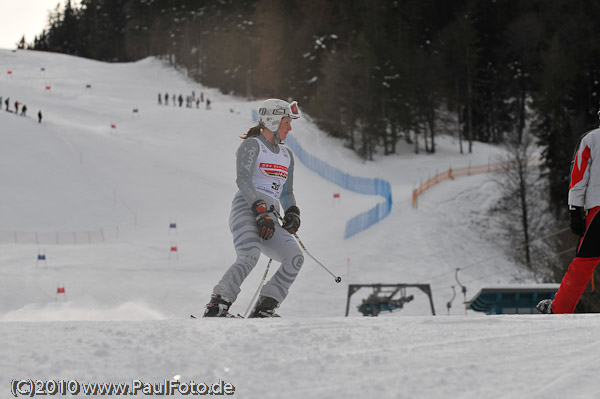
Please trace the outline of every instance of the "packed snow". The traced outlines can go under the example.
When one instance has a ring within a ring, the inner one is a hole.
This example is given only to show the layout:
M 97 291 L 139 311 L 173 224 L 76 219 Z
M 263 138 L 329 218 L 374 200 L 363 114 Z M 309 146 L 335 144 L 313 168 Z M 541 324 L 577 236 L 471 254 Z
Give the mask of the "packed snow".
M 506 255 L 497 231 L 486 223 L 488 210 L 500 194 L 488 175 L 463 176 L 436 186 L 423 193 L 417 210 L 411 206 L 413 188 L 438 171 L 493 162 L 502 149 L 475 142 L 473 153 L 460 155 L 456 139 L 442 135 L 437 138 L 437 155 L 414 154 L 412 145 L 400 143 L 398 154 L 366 162 L 318 129 L 308 115 L 294 122 L 292 134 L 308 152 L 351 175 L 388 180 L 392 186 L 393 205 L 390 217 L 344 241 L 345 221 L 379 203 L 382 198 L 349 192 L 325 180 L 298 162 L 295 173 L 295 192 L 303 219 L 298 235 L 312 254 L 343 280 L 340 284 L 309 257 L 279 312 L 282 319 L 260 320 L 189 319 L 189 314 L 201 315 L 214 285 L 235 258 L 228 225 L 229 205 L 235 191 L 235 152 L 261 100 L 248 101 L 200 85 L 158 59 L 150 58 L 133 63 L 109 64 L 59 54 L 0 50 L 0 127 L 0 335 L 4 344 L 0 353 L 0 396 L 26 394 L 30 385 L 68 397 L 107 397 L 99 393 L 88 395 L 86 383 L 125 383 L 141 397 L 160 396 L 162 387 L 174 388 L 172 396 L 221 392 L 239 398 L 599 398 L 600 391 L 595 345 L 600 339 L 600 319 L 595 315 L 522 315 L 488 316 L 465 309 L 454 273 L 467 288 L 467 301 L 483 287 L 536 282 Z M 428 298 L 421 291 L 407 289 L 414 298 L 402 310 L 364 318 L 356 308 L 370 292 L 363 289 L 352 296 L 349 316 L 344 318 L 349 283 L 431 284 L 436 315 L 432 315 Z M 244 313 L 269 260 L 263 257 L 245 283 L 232 312 Z M 192 95 L 211 99 L 211 107 L 158 105 L 158 94 Z M 14 101 L 27 105 L 27 116 L 15 115 Z M 453 286 L 459 293 L 449 309 L 445 305 L 453 298 Z M 11 113 L 5 111 L 4 101 L 9 96 Z

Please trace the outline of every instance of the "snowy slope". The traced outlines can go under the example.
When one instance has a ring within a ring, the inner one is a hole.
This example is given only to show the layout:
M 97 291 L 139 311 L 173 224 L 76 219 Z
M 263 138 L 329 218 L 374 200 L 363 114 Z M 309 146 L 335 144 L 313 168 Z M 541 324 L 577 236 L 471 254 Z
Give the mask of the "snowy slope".
M 187 320 L 189 313 L 201 314 L 213 286 L 235 257 L 227 224 L 230 201 L 235 191 L 234 161 L 240 135 L 252 124 L 251 112 L 261 101 L 248 102 L 198 85 L 153 58 L 130 64 L 107 64 L 63 55 L 0 50 L 0 73 L 13 72 L 0 77 L 0 96 L 28 104 L 28 118 L 0 111 L 0 321 L 4 344 L 0 358 L 1 384 L 8 393 L 11 378 L 70 379 L 92 382 L 160 381 L 174 377 L 211 383 L 221 378 L 235 385 L 238 397 L 439 397 L 452 392 L 454 397 L 565 397 L 586 397 L 600 388 L 589 375 L 598 370 L 586 348 L 598 338 L 595 316 L 547 317 L 540 316 L 484 317 L 470 312 L 466 318 L 458 297 L 446 318 L 446 303 L 452 296 L 455 269 L 461 267 L 461 281 L 467 285 L 469 298 L 483 286 L 532 281 L 504 256 L 492 229 L 478 228 L 497 192 L 486 175 L 455 179 L 426 191 L 417 210 L 411 207 L 411 189 L 422 179 L 447 168 L 485 163 L 500 150 L 478 144 L 473 155 L 460 155 L 452 138 L 440 137 L 437 156 L 415 155 L 408 146 L 397 155 L 366 164 L 320 131 L 306 118 L 294 122 L 292 134 L 305 149 L 343 171 L 359 176 L 384 178 L 392 184 L 394 206 L 388 219 L 347 240 L 342 239 L 346 220 L 380 202 L 380 198 L 351 193 L 336 187 L 299 164 L 295 174 L 296 194 L 303 218 L 299 234 L 311 253 L 344 279 L 340 285 L 309 258 L 280 311 L 284 319 L 271 321 L 239 321 Z M 418 291 L 401 312 L 363 320 L 355 307 L 368 292 L 354 294 L 350 317 L 344 319 L 348 283 L 431 283 L 437 316 L 432 318 L 427 298 Z M 157 93 L 191 94 L 192 90 L 212 100 L 212 110 L 157 105 Z M 233 311 L 243 313 L 268 261 L 262 259 L 245 284 Z M 38 109 L 45 115 L 41 125 L 35 119 Z M 341 192 L 341 202 L 331 199 L 334 192 Z M 554 361 L 576 353 L 572 361 Z M 57 287 L 64 287 L 66 294 L 57 295 Z M 37 261 L 38 254 L 46 254 L 46 261 Z
M 599 318 L 589 315 L 561 317 L 529 316 L 470 317 L 418 317 L 357 319 L 353 318 L 298 318 L 264 321 L 260 320 L 230 321 L 225 327 L 220 320 L 185 321 L 102 322 L 0 323 L 0 332 L 11 344 L 11 349 L 0 360 L 4 393 L 8 393 L 11 378 L 20 378 L 76 380 L 81 383 L 112 382 L 131 383 L 136 380 L 155 384 L 180 375 L 181 381 L 212 384 L 221 379 L 235 387 L 234 398 L 463 398 L 531 398 L 535 399 L 596 398 L 600 390 L 595 347 L 600 326 Z

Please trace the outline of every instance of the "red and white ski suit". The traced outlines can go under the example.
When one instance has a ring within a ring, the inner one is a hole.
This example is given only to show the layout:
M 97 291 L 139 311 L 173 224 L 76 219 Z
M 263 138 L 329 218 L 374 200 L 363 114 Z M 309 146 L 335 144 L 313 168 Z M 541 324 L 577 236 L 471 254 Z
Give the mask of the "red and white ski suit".
M 600 261 L 600 217 L 597 213 L 600 209 L 600 128 L 591 131 L 583 135 L 574 155 L 570 181 L 568 202 L 569 206 L 584 207 L 586 211 L 586 232 L 580 240 L 576 256 L 570 264 L 552 303 L 552 313 L 572 313 L 591 278 L 594 270 Z

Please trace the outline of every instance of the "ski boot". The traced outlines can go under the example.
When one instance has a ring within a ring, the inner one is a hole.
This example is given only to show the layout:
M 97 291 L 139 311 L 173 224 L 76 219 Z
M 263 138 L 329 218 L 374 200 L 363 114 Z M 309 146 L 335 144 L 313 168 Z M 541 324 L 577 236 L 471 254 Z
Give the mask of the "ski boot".
M 248 317 L 249 318 L 262 318 L 281 317 L 275 313 L 275 309 L 280 305 L 275 299 L 268 297 L 261 296 L 258 301 L 255 307 Z
M 203 317 L 224 317 L 235 318 L 236 316 L 227 312 L 232 303 L 225 298 L 218 294 L 212 294 L 210 302 L 206 306 Z
M 540 313 L 545 314 L 553 314 L 552 307 L 552 299 L 545 299 L 541 301 L 536 305 L 536 308 Z

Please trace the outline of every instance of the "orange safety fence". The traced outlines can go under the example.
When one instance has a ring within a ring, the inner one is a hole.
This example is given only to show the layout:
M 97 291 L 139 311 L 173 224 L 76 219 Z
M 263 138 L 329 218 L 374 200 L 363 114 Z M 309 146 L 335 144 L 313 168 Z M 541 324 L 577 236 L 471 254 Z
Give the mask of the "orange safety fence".
M 419 196 L 428 189 L 446 180 L 461 176 L 467 176 L 484 173 L 491 173 L 503 170 L 512 169 L 516 167 L 516 162 L 508 162 L 488 163 L 489 164 L 473 166 L 470 165 L 466 167 L 455 169 L 451 167 L 446 171 L 439 173 L 432 177 L 415 189 L 413 190 L 412 199 L 412 207 L 417 209 Z M 528 162 L 529 165 L 537 165 L 541 164 L 541 160 L 538 158 L 530 158 Z

